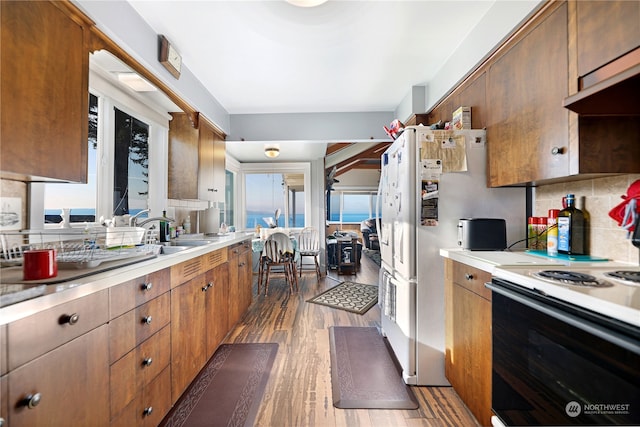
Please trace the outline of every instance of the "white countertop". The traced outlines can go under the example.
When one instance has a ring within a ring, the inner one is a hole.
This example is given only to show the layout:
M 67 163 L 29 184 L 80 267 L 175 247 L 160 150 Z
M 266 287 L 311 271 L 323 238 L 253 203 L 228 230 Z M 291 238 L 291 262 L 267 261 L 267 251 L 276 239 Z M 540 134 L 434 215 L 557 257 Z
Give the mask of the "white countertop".
M 253 232 L 240 232 L 218 237 L 211 243 L 204 245 L 191 247 L 183 251 L 174 254 L 160 255 L 154 258 L 81 278 L 60 284 L 45 285 L 45 294 L 19 303 L 0 308 L 0 325 L 6 324 L 69 301 L 106 289 L 110 287 L 180 263 L 201 255 L 250 239 L 254 236 Z M 203 237 L 204 241 L 211 238 Z M 5 285 L 0 283 L 0 287 Z
M 640 327 L 640 286 L 633 286 L 618 284 L 608 287 L 579 287 L 572 285 L 564 285 L 544 282 L 532 275 L 541 270 L 562 270 L 581 271 L 605 280 L 604 273 L 615 270 L 639 270 L 639 266 L 612 261 L 568 261 L 534 255 L 524 252 L 492 251 L 470 251 L 457 249 L 441 249 L 439 255 L 491 273 L 495 277 L 500 278 L 530 289 L 536 289 L 550 296 L 627 323 Z

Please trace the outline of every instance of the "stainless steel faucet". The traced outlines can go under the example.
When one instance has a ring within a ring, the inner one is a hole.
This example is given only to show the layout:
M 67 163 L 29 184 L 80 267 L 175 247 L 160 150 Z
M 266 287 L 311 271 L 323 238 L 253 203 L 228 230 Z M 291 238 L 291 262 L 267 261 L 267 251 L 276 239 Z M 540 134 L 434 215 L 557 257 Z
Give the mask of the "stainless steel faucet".
M 145 209 L 137 213 L 129 218 L 129 226 L 138 226 L 137 222 L 137 218 L 141 215 L 145 213 L 149 213 L 150 211 L 150 209 Z
M 136 226 L 143 226 L 148 223 L 154 221 L 165 221 L 171 223 L 175 222 L 175 219 L 167 217 L 150 217 L 152 218 L 147 218 L 138 223 L 136 220 L 134 224 Z

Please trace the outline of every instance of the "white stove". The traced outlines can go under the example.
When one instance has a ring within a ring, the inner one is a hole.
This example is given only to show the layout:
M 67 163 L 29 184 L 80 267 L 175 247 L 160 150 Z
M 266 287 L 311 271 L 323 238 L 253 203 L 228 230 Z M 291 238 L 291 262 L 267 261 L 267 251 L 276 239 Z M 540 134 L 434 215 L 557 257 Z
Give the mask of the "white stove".
M 541 293 L 627 323 L 640 328 L 640 267 L 611 263 L 607 263 L 600 266 L 595 265 L 583 266 L 559 266 L 499 267 L 494 270 L 493 276 Z

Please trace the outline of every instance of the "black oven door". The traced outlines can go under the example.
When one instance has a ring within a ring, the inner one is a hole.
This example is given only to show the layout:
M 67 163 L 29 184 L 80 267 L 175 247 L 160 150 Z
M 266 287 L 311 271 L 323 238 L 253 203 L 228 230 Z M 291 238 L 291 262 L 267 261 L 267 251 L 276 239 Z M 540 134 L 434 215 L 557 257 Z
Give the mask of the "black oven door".
M 613 320 L 495 278 L 488 286 L 492 291 L 492 335 L 493 357 L 492 380 L 492 409 L 504 424 L 511 426 L 620 425 L 640 425 L 640 335 L 638 328 Z

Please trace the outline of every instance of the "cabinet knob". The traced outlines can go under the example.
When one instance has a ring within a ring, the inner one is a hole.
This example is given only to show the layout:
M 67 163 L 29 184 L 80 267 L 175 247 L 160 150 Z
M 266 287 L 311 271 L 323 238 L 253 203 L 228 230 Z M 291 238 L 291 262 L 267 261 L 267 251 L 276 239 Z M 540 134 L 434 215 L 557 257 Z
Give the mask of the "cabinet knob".
M 556 146 L 551 149 L 551 154 L 555 156 L 556 155 L 563 154 L 564 150 L 562 147 L 558 147 Z
M 144 291 L 146 291 L 151 290 L 153 285 L 152 282 L 148 282 L 141 285 L 141 289 Z
M 148 325 L 152 323 L 152 316 L 146 316 L 142 318 L 142 323 L 144 323 Z
M 22 402 L 22 406 L 26 406 L 27 408 L 32 409 L 36 407 L 40 402 L 42 397 L 40 393 L 33 393 L 35 394 L 30 394 L 26 396 Z
M 468 280 L 473 280 L 474 278 L 473 274 L 467 273 L 465 275 L 465 279 Z
M 142 363 L 144 367 L 145 366 L 149 366 L 153 363 L 153 359 L 151 358 L 145 358 Z
M 60 319 L 60 324 L 66 324 L 73 325 L 77 324 L 79 320 L 79 316 L 76 312 L 72 314 L 68 315 L 63 315 Z
M 245 262 L 241 262 L 239 265 L 239 267 L 244 267 L 245 266 Z
M 219 191 L 217 189 L 209 188 L 208 187 L 207 191 L 211 192 L 215 192 Z
M 147 416 L 151 415 L 153 411 L 153 407 L 148 407 L 143 410 L 143 416 Z

